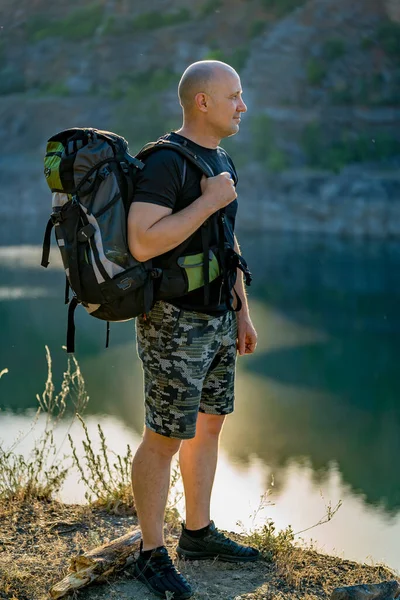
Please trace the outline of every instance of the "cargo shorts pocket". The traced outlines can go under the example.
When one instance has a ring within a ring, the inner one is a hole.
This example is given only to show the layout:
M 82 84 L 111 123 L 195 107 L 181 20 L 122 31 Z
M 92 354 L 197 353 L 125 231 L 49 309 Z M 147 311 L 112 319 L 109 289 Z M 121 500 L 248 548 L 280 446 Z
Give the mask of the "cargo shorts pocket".
M 154 348 L 160 351 L 171 346 L 171 342 L 179 326 L 179 319 L 181 314 L 181 310 L 171 304 L 159 300 L 154 306 L 149 315 L 147 321 L 145 321 L 144 326 L 147 330 L 147 334 L 149 337 L 149 341 Z

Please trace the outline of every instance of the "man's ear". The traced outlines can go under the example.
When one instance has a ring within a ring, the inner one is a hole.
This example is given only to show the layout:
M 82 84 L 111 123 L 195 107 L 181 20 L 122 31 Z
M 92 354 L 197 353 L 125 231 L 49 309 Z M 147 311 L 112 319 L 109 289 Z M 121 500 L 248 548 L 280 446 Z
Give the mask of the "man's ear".
M 195 95 L 195 102 L 196 106 L 199 110 L 203 112 L 207 112 L 208 108 L 208 95 L 203 92 L 201 92 Z

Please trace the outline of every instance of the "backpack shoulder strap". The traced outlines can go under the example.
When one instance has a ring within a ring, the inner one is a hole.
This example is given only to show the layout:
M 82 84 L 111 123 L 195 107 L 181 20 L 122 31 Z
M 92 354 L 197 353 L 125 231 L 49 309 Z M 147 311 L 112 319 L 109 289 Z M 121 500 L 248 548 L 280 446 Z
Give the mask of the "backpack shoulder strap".
M 214 176 L 212 169 L 204 159 L 193 152 L 184 145 L 164 139 L 160 139 L 157 141 L 146 144 L 135 157 L 141 160 L 150 154 L 160 149 L 169 149 L 179 153 L 193 164 L 199 168 L 206 177 L 210 177 Z
M 204 159 L 193 152 L 182 144 L 161 138 L 157 141 L 146 144 L 135 157 L 141 160 L 150 154 L 160 149 L 168 149 L 179 153 L 184 157 L 184 161 L 182 179 L 182 188 L 185 181 L 186 173 L 186 160 L 195 165 L 206 177 L 213 177 L 214 173 L 212 169 Z M 209 303 L 209 263 L 208 259 L 209 253 L 209 225 L 207 220 L 200 228 L 203 250 L 203 257 L 208 257 L 204 259 L 204 301 L 207 306 Z M 181 256 L 189 244 L 194 234 L 191 234 L 185 241 L 178 245 L 169 260 L 174 263 L 180 255 Z

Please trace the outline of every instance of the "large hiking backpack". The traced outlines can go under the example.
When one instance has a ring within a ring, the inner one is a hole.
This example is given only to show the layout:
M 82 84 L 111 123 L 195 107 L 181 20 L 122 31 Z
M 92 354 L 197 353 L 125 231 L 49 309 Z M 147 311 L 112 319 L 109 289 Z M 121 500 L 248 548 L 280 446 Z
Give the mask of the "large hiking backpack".
M 52 193 L 52 213 L 46 228 L 43 245 L 42 266 L 47 267 L 49 263 L 50 237 L 53 226 L 66 274 L 65 304 L 69 304 L 67 338 L 67 352 L 74 352 L 75 325 L 74 312 L 77 305 L 82 304 L 91 316 L 107 321 L 106 347 L 108 343 L 110 321 L 124 321 L 150 311 L 154 302 L 154 280 L 160 280 L 157 298 L 167 299 L 180 296 L 190 290 L 190 276 L 194 271 L 193 257 L 181 257 L 191 238 L 182 243 L 172 255 L 170 271 L 152 268 L 152 260 L 140 263 L 130 254 L 127 241 L 127 215 L 134 190 L 136 173 L 145 166 L 141 159 L 162 147 L 177 151 L 194 164 L 207 176 L 214 176 L 207 163 L 184 146 L 164 139 L 146 145 L 136 157 L 130 156 L 126 139 L 113 133 L 89 128 L 74 128 L 60 132 L 48 140 L 44 173 Z M 204 284 L 206 305 L 208 302 L 208 283 L 220 273 L 219 264 L 224 277 L 225 286 L 229 287 L 229 273 L 236 272 L 236 267 L 242 268 L 248 281 L 249 275 L 243 268 L 244 261 L 233 252 L 225 259 L 223 214 L 218 216 L 221 234 L 218 261 L 209 247 L 207 222 L 202 228 L 203 256 L 210 257 L 202 265 L 202 281 L 192 285 Z M 75 295 L 69 303 L 69 288 Z M 182 184 L 185 178 L 186 164 L 185 160 Z

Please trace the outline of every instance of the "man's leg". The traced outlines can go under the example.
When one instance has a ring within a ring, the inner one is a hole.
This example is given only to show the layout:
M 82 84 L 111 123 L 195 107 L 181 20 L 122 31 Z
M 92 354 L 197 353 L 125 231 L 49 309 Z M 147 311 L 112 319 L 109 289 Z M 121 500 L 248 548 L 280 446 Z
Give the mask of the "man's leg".
M 198 530 L 210 524 L 210 500 L 218 456 L 219 436 L 226 416 L 199 413 L 197 421 L 195 438 L 183 441 L 180 450 L 179 459 L 185 493 L 186 511 L 186 528 L 190 530 Z
M 239 544 L 230 539 L 217 529 L 210 517 L 210 500 L 217 462 L 219 437 L 226 414 L 233 412 L 234 402 L 234 384 L 237 329 L 235 316 L 229 313 L 220 319 L 219 326 L 215 331 L 215 340 L 220 344 L 210 366 L 204 381 L 195 437 L 182 443 L 180 454 L 180 462 L 185 491 L 186 505 L 186 522 L 182 530 L 177 549 L 178 557 L 188 559 L 218 559 L 233 562 L 244 562 L 257 560 L 259 555 L 257 550 Z
M 164 544 L 163 536 L 164 516 L 170 481 L 170 468 L 173 455 L 179 450 L 180 440 L 163 436 L 154 432 L 146 427 L 143 439 L 134 457 L 132 467 L 132 485 L 135 505 L 142 534 L 144 551 L 156 548 Z

